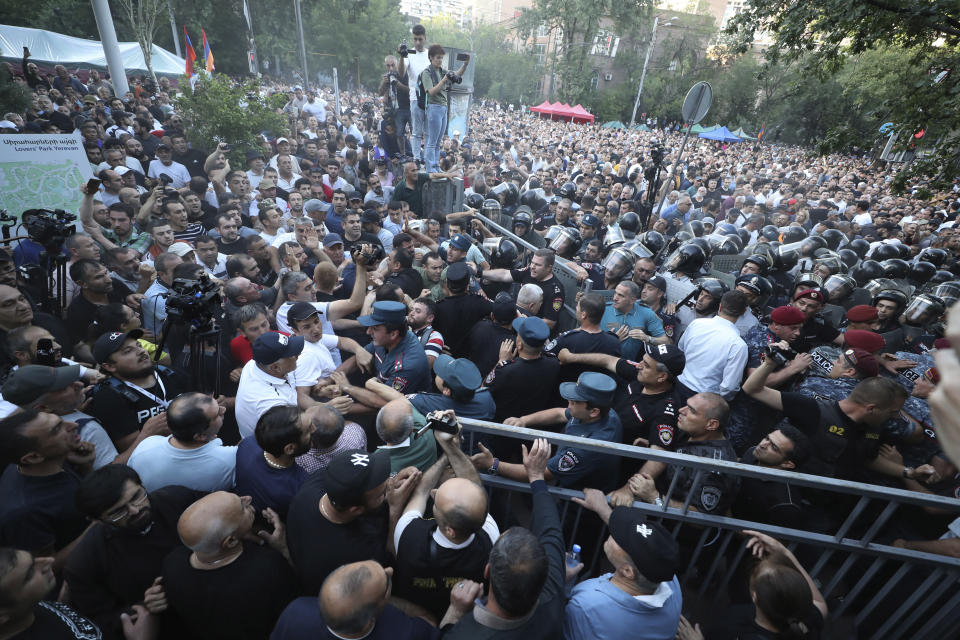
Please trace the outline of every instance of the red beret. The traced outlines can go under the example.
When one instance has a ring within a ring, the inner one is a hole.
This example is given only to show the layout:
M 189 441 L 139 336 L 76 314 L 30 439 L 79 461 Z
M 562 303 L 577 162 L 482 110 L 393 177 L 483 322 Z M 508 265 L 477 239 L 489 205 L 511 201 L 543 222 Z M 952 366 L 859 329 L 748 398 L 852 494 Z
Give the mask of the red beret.
M 862 349 L 871 353 L 875 353 L 885 346 L 885 339 L 880 335 L 871 331 L 863 330 L 848 330 L 844 335 L 845 343 L 847 347 L 855 349 Z
M 869 377 L 876 376 L 879 374 L 879 365 L 875 356 L 871 353 L 863 349 L 857 348 L 853 348 L 844 352 L 846 357 L 854 366 L 858 372 Z
M 869 322 L 878 319 L 878 312 L 876 308 L 869 305 L 864 304 L 854 306 L 849 309 L 846 315 L 847 319 L 851 322 Z
M 805 323 L 806 319 L 806 315 L 796 307 L 787 305 L 778 307 L 771 312 L 771 320 L 780 325 L 795 325 Z
M 950 340 L 944 337 L 935 340 L 932 346 L 936 349 L 947 349 L 952 346 Z
M 823 293 L 818 289 L 808 289 L 801 291 L 794 296 L 794 301 L 798 300 L 802 298 L 809 298 L 820 303 L 824 303 L 825 299 Z

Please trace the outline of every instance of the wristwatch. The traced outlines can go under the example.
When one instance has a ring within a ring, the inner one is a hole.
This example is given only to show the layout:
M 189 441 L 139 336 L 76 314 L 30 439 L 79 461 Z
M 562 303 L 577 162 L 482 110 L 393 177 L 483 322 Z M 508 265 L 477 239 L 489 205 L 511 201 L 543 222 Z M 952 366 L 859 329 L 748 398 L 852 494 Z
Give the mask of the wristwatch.
M 499 459 L 495 457 L 493 461 L 492 466 L 486 471 L 490 474 L 494 475 L 498 475 Z
M 654 502 L 656 506 L 661 507 L 663 507 L 664 504 L 661 496 L 658 495 Z
M 914 471 L 914 467 L 907 467 L 905 466 L 902 473 L 903 478 L 907 478 L 908 479 L 912 477 L 912 472 Z

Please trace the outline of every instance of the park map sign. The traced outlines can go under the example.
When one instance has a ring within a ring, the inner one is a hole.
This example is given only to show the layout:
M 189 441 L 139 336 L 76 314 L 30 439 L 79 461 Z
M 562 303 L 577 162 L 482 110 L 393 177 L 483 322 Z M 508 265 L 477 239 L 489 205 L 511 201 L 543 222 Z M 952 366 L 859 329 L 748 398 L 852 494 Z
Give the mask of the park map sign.
M 87 159 L 79 134 L 29 134 L 25 135 L 0 135 L 0 208 L 19 218 L 23 211 L 30 209 L 61 209 L 75 214 L 82 197 L 80 188 L 92 175 L 91 165 Z

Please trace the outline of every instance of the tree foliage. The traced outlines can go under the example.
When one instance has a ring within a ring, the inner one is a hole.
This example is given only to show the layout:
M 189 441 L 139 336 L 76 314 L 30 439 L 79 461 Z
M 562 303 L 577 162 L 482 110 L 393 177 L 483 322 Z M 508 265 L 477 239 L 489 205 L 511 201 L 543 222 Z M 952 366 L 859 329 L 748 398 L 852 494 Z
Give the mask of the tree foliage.
M 120 9 L 119 14 L 131 29 L 141 49 L 147 68 L 155 84 L 157 79 L 152 66 L 152 56 L 153 44 L 156 39 L 159 26 L 159 21 L 167 12 L 166 0 L 114 0 L 114 6 Z
M 927 155 L 904 171 L 894 185 L 902 188 L 909 177 L 924 174 L 943 184 L 955 175 L 960 154 L 960 85 L 954 76 L 960 62 L 960 4 L 954 0 L 918 0 L 910 3 L 893 0 L 748 0 L 745 10 L 728 23 L 728 32 L 737 38 L 737 51 L 748 51 L 755 34 L 767 34 L 774 42 L 765 50 L 769 65 L 797 65 L 800 75 L 826 83 L 837 83 L 839 91 L 861 110 L 850 115 L 871 119 L 873 124 L 892 122 L 902 144 L 913 144 L 912 134 L 924 129 Z M 820 148 L 825 152 L 849 145 L 856 123 L 840 122 L 826 132 Z M 869 64 L 876 53 L 890 63 L 866 78 L 852 71 L 864 58 Z
M 286 131 L 288 124 L 285 117 L 272 108 L 259 96 L 257 83 L 252 80 L 242 83 L 235 83 L 225 76 L 201 74 L 193 90 L 184 77 L 180 85 L 184 90 L 175 100 L 175 107 L 182 115 L 188 140 L 197 148 L 205 148 L 210 145 L 210 141 L 223 142 L 235 145 L 230 160 L 236 166 L 244 166 L 244 150 L 260 147 L 259 135 L 264 132 L 279 134 Z

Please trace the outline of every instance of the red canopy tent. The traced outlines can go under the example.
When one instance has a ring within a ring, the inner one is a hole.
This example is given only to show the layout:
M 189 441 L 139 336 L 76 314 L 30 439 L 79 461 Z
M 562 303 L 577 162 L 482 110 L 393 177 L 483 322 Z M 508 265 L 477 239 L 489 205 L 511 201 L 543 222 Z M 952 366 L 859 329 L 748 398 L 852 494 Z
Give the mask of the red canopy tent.
M 595 119 L 594 115 L 587 112 L 579 103 L 572 108 L 572 117 L 574 122 L 588 122 L 592 124 Z
M 534 107 L 530 107 L 530 111 L 538 113 L 545 115 L 552 115 L 552 105 L 546 100 L 542 103 Z

